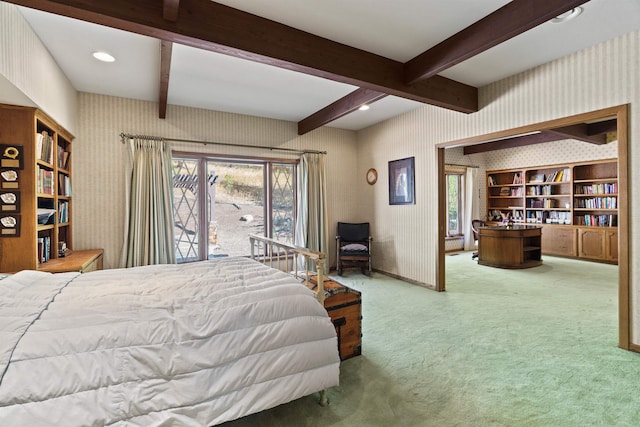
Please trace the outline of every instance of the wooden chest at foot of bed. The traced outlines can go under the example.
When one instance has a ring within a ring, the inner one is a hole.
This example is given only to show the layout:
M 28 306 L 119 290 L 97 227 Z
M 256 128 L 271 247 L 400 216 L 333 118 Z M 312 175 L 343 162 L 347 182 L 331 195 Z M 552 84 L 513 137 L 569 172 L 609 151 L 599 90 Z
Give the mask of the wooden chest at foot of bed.
M 324 285 L 325 293 L 324 306 L 327 311 L 336 330 L 338 341 L 340 359 L 344 360 L 361 354 L 361 322 L 362 318 L 361 303 L 361 293 L 358 291 L 330 279 L 324 279 Z M 317 281 L 314 275 L 308 285 L 314 292 L 317 292 Z

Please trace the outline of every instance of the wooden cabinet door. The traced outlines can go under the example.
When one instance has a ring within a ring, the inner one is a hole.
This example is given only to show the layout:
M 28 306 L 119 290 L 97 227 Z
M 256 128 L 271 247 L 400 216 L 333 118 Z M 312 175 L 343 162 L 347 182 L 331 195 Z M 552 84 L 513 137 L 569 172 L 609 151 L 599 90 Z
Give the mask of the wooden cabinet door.
M 576 229 L 571 226 L 545 225 L 542 230 L 542 253 L 548 255 L 568 256 L 573 257 L 577 256 L 576 241 Z
M 612 230 L 607 229 L 605 232 L 605 252 L 607 261 L 611 261 L 618 262 L 618 236 L 617 229 L 610 229 Z
M 606 242 L 604 229 L 589 228 L 578 228 L 578 256 L 581 257 L 599 260 L 603 260 L 607 259 L 606 254 L 605 242 Z

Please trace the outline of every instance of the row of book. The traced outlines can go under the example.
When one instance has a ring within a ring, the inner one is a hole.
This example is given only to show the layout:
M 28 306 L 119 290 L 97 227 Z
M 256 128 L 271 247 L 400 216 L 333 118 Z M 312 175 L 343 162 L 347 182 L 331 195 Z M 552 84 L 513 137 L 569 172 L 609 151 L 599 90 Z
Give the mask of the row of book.
M 38 159 L 48 163 L 53 164 L 54 141 L 51 135 L 49 135 L 47 131 L 43 131 L 36 134 L 36 155 Z
M 46 131 L 36 133 L 36 153 L 37 159 L 53 165 L 54 159 L 54 153 L 56 154 L 57 162 L 57 167 L 67 170 L 69 169 L 70 156 L 70 152 L 65 150 L 65 148 L 61 146 L 57 146 L 54 151 L 55 142 L 52 136 Z
M 590 215 L 586 215 L 576 216 L 575 221 L 577 225 L 581 225 L 597 227 L 613 227 L 617 226 L 617 215 L 609 214 L 611 215 Z
M 527 186 L 527 195 L 533 196 L 542 195 L 552 195 L 552 188 L 554 188 L 550 185 L 535 185 L 533 186 Z
M 36 189 L 37 193 L 42 194 L 53 195 L 55 187 L 54 176 L 54 172 L 50 170 L 41 168 L 37 165 L 36 176 Z M 59 174 L 58 191 L 58 195 L 70 197 L 71 195 L 71 180 L 69 176 L 61 174 Z
M 602 197 L 588 198 L 580 199 L 576 198 L 574 205 L 575 208 L 601 209 L 617 209 L 617 197 L 613 196 L 614 197 Z
M 522 188 L 520 187 L 501 187 L 500 190 L 500 196 L 522 197 Z
M 597 183 L 599 184 L 583 185 L 576 185 L 575 188 L 574 194 L 618 194 L 618 183 Z
M 50 170 L 44 169 L 37 166 L 36 175 L 36 189 L 37 193 L 42 194 L 46 194 L 53 195 L 55 187 L 54 176 L 54 172 Z
M 65 201 L 62 201 L 58 203 L 59 209 L 58 208 L 59 215 L 59 223 L 65 223 L 69 221 L 69 202 Z
M 528 177 L 528 183 L 549 182 L 566 182 L 570 180 L 570 169 L 568 168 L 556 170 L 552 173 L 546 175 L 542 173 L 534 174 Z
M 61 174 L 59 174 L 59 192 L 58 194 L 62 196 L 66 196 L 70 197 L 71 195 L 71 180 L 69 176 Z
M 570 212 L 566 211 L 527 211 L 527 215 L 526 222 L 531 223 L 540 223 L 563 224 L 571 224 L 571 216 Z
M 548 199 L 544 198 L 546 199 L 533 199 L 529 200 L 529 207 L 535 209 L 550 208 L 554 208 L 558 207 L 558 201 L 554 199 Z
M 57 153 L 58 151 L 57 155 L 58 167 L 62 169 L 69 170 L 70 152 L 65 150 L 62 146 L 58 146 Z
M 38 237 L 38 263 L 42 263 L 46 262 L 50 259 L 51 249 L 51 238 L 48 236 Z

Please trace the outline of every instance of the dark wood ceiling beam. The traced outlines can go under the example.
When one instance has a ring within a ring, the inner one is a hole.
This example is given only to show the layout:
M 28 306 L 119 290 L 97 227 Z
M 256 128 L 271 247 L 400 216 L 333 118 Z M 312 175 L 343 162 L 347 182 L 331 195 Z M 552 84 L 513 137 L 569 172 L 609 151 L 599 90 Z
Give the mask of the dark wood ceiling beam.
M 494 141 L 464 147 L 463 150 L 464 155 L 480 153 L 497 150 L 511 148 L 515 148 L 529 145 L 549 142 L 558 140 L 558 135 L 545 132 L 537 132 L 537 133 L 519 136 L 510 137 Z
M 591 123 L 587 125 L 587 133 L 590 135 L 595 135 L 609 133 L 613 132 L 617 132 L 617 119 L 610 119 L 612 120 L 607 120 L 599 122 Z
M 180 0 L 180 13 L 175 23 L 163 19 L 163 3 L 156 0 L 109 0 L 11 0 L 8 2 L 157 38 L 308 74 L 461 112 L 472 113 L 478 110 L 477 88 L 439 76 L 435 76 L 412 85 L 405 84 L 403 77 L 403 63 L 345 45 L 254 15 L 207 0 Z
M 431 78 L 443 71 L 457 64 L 491 48 L 584 3 L 589 0 L 566 1 L 562 0 L 553 0 L 545 2 L 526 0 L 515 0 L 411 60 L 404 65 L 405 82 L 409 84 L 415 83 L 422 79 Z M 333 103 L 329 108 L 338 117 L 351 111 L 340 112 Z M 313 130 L 306 122 L 304 126 L 305 131 Z M 317 120 L 318 127 L 327 124 Z M 324 109 L 315 114 L 322 116 Z M 298 125 L 300 134 L 302 121 Z M 347 101 L 344 105 L 351 105 Z
M 311 131 L 358 109 L 363 105 L 372 103 L 387 96 L 387 94 L 363 88 L 360 88 L 298 122 L 298 134 L 302 135 Z
M 558 139 L 573 139 L 599 145 L 606 144 L 607 142 L 606 134 L 602 133 L 594 135 L 589 133 L 589 126 L 586 124 L 579 124 L 560 128 L 549 129 L 545 132 L 557 135 Z
M 174 22 L 177 21 L 178 17 L 179 6 L 180 0 L 163 0 L 163 18 L 168 21 Z
M 168 101 L 168 91 L 170 76 L 170 71 L 172 55 L 172 50 L 173 42 L 161 41 L 160 44 L 161 55 L 160 68 L 160 79 L 159 102 L 159 118 L 164 119 L 166 118 L 167 105 Z
M 422 79 L 431 77 L 451 67 L 550 20 L 555 17 L 587 2 L 589 0 L 513 0 L 506 5 L 407 62 L 404 67 L 405 83 L 412 84 Z
M 474 145 L 464 147 L 463 152 L 465 155 L 485 152 L 508 148 L 522 147 L 522 146 L 569 139 L 578 140 L 599 145 L 608 143 L 607 134 L 608 133 L 617 131 L 617 120 L 613 119 L 589 124 L 585 123 L 545 130 L 531 134 L 516 136 Z

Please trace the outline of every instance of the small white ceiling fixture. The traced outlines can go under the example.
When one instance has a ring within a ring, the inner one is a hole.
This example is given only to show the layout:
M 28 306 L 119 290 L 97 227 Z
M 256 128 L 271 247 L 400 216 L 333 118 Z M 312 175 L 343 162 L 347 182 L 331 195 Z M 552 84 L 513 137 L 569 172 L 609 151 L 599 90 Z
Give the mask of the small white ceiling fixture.
M 581 7 L 577 7 L 572 9 L 571 10 L 559 15 L 551 20 L 551 22 L 556 23 L 563 23 L 575 18 L 576 17 L 582 13 L 582 9 Z
M 364 111 L 369 110 L 370 106 L 366 104 L 361 105 L 358 109 L 360 111 Z
M 96 59 L 103 62 L 109 62 L 107 63 L 114 62 L 116 58 L 112 55 L 104 51 L 97 51 L 92 53 L 92 56 Z

